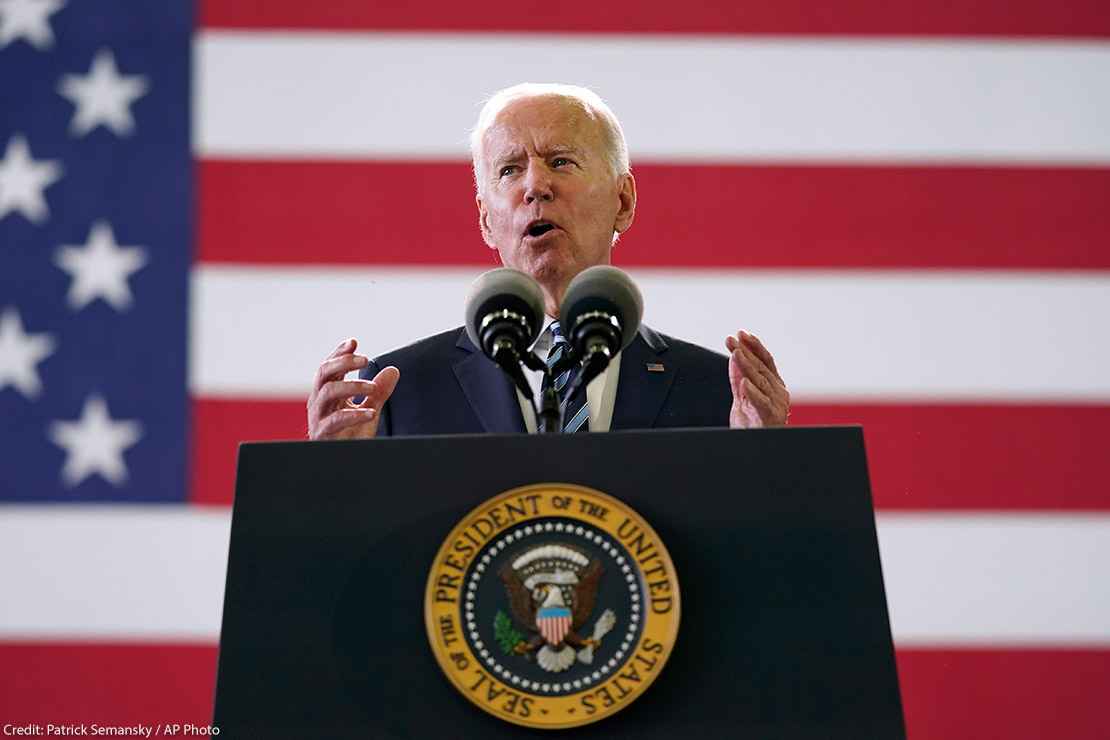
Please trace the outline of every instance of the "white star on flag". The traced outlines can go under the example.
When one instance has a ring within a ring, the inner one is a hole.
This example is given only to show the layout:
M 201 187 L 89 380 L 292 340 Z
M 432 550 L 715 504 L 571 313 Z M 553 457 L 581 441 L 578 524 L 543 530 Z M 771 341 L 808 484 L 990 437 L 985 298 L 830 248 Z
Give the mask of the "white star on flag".
M 15 308 L 7 307 L 0 317 L 0 391 L 11 384 L 28 399 L 35 399 L 42 390 L 42 384 L 37 372 L 36 365 L 55 351 L 56 342 L 50 334 L 26 334 L 19 313 Z
M 57 266 L 69 273 L 72 279 L 67 298 L 68 303 L 73 310 L 79 311 L 97 298 L 101 298 L 120 312 L 127 310 L 133 302 L 128 277 L 148 263 L 145 251 L 141 246 L 117 246 L 111 225 L 105 221 L 96 221 L 91 228 L 85 246 L 64 245 L 59 248 L 54 261 Z
M 34 161 L 24 135 L 15 135 L 9 140 L 4 157 L 0 162 L 0 221 L 13 211 L 19 211 L 32 223 L 40 223 L 48 217 L 49 211 L 42 191 L 61 177 L 62 169 L 56 160 Z
M 130 135 L 135 125 L 129 106 L 150 89 L 145 75 L 120 75 L 112 51 L 102 48 L 95 56 L 87 76 L 75 75 L 65 75 L 59 83 L 58 92 L 73 103 L 77 109 L 69 127 L 73 136 L 83 136 L 99 125 L 104 125 L 119 136 Z
M 0 48 L 4 47 L 15 40 L 22 38 L 39 50 L 44 50 L 53 46 L 54 38 L 48 17 L 61 9 L 65 3 L 58 0 L 0 0 Z
M 100 396 L 94 394 L 86 399 L 80 419 L 76 421 L 56 421 L 49 426 L 48 437 L 57 445 L 65 449 L 67 456 L 61 474 L 66 486 L 75 486 L 93 474 L 98 474 L 115 486 L 121 485 L 128 478 L 128 471 L 123 459 L 123 452 L 137 442 L 142 436 L 142 425 L 134 420 L 114 421 L 110 416 L 106 401 Z

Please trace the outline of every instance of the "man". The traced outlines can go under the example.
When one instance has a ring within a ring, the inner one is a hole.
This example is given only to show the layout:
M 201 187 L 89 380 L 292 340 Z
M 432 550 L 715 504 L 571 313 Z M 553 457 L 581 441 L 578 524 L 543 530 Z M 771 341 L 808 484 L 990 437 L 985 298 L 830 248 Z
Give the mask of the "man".
M 498 252 L 503 265 L 531 274 L 542 289 L 548 319 L 535 349 L 542 355 L 560 339 L 553 322 L 570 279 L 591 265 L 610 264 L 615 241 L 634 223 L 636 188 L 620 123 L 594 92 L 574 86 L 523 84 L 498 92 L 484 107 L 471 140 L 479 227 L 487 245 Z M 532 410 L 501 372 L 469 340 L 461 328 L 423 340 L 374 361 L 356 353 L 357 340 L 346 340 L 319 366 L 308 402 L 309 436 L 313 439 L 371 438 L 379 434 L 407 434 L 532 431 L 536 427 Z M 638 336 L 587 389 L 588 401 L 579 417 L 588 429 L 700 426 L 760 427 L 786 424 L 790 397 L 770 354 L 756 337 L 743 331 L 725 339 L 727 358 L 643 328 Z M 344 380 L 346 373 L 360 370 L 360 380 Z M 529 379 L 538 391 L 539 373 Z

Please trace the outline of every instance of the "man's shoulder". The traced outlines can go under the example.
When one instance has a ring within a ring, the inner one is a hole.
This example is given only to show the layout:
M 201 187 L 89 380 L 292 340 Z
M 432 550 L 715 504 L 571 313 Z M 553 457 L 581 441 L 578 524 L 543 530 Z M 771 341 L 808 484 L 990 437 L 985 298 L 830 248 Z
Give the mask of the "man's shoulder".
M 409 366 L 431 358 L 439 360 L 456 356 L 460 354 L 468 354 L 470 350 L 460 346 L 464 332 L 463 327 L 456 327 L 449 330 L 424 338 L 405 346 L 390 351 L 375 357 L 373 361 L 379 368 L 391 365 L 400 367 Z M 464 342 L 469 346 L 468 340 L 462 340 Z
M 729 362 L 727 355 L 708 349 L 703 346 L 642 326 L 640 333 L 649 346 L 657 352 L 665 352 L 689 371 L 695 370 L 716 373 Z

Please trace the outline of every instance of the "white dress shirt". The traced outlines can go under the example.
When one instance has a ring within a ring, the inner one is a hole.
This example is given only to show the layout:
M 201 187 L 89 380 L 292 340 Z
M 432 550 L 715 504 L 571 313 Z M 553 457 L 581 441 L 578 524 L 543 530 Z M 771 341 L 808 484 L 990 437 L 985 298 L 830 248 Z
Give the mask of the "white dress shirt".
M 589 406 L 589 432 L 608 431 L 611 423 L 620 369 L 620 353 L 616 354 L 605 370 L 587 385 L 587 402 Z M 554 341 L 549 327 L 555 319 L 545 315 L 544 329 L 530 349 L 540 360 L 545 360 Z M 534 434 L 537 428 L 536 415 L 531 404 L 517 388 L 516 393 L 527 431 Z M 537 403 L 541 397 L 542 372 L 525 367 L 524 371 Z

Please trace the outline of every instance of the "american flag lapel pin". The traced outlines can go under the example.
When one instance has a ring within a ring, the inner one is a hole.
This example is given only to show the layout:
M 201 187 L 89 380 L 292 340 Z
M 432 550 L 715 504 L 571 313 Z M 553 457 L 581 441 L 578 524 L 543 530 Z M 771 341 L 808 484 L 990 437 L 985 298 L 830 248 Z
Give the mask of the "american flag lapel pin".
M 660 373 L 665 371 L 664 365 L 661 363 L 646 363 L 646 370 L 649 372 L 656 372 Z

